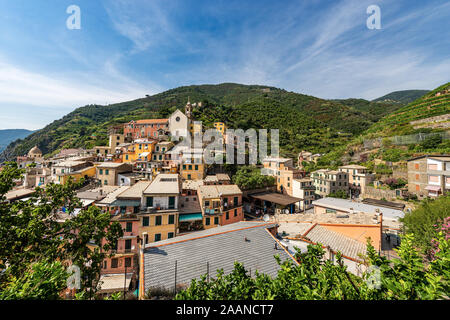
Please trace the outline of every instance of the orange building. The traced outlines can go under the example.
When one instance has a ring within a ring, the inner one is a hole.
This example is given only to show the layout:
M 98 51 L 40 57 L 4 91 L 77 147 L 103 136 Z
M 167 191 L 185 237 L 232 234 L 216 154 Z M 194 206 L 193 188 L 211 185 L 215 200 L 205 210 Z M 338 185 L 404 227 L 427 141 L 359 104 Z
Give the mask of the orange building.
M 128 123 L 124 125 L 124 134 L 125 138 L 137 139 L 140 138 L 151 138 L 156 139 L 160 136 L 165 135 L 169 130 L 169 119 L 146 119 L 144 120 L 133 120 Z

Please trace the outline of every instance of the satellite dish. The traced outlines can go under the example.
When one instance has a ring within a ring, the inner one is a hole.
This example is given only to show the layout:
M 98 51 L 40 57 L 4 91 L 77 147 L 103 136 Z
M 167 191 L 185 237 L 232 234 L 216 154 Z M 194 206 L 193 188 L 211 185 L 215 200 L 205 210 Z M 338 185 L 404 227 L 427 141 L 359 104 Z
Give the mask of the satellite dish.
M 263 217 L 263 220 L 266 222 L 268 222 L 270 219 L 269 215 L 267 214 L 266 213 Z

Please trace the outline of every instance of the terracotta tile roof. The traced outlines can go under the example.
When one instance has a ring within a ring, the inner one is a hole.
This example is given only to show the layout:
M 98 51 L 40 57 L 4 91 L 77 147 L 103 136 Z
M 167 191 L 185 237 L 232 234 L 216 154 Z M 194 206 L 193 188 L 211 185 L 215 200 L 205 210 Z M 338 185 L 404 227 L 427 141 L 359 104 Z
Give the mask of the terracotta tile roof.
M 138 120 L 134 122 L 137 124 L 155 124 L 164 123 L 168 123 L 168 119 L 146 119 L 142 120 Z

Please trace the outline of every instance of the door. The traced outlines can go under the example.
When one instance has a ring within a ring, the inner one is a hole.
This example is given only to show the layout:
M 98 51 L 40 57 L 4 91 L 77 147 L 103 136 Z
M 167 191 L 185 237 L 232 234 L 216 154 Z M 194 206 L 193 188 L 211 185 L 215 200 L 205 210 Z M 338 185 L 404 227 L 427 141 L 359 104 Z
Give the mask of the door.
M 169 206 L 168 204 L 169 209 L 175 209 L 175 197 L 173 196 L 171 197 L 169 197 Z

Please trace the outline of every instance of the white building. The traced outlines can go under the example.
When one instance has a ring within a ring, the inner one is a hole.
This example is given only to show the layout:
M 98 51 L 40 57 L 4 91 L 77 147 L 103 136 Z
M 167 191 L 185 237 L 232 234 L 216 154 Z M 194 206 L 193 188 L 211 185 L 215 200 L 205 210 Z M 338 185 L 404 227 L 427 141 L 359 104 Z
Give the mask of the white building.
M 174 140 L 179 140 L 180 137 L 186 138 L 189 133 L 189 120 L 187 116 L 181 111 L 178 108 L 169 118 L 169 129 L 170 133 Z

